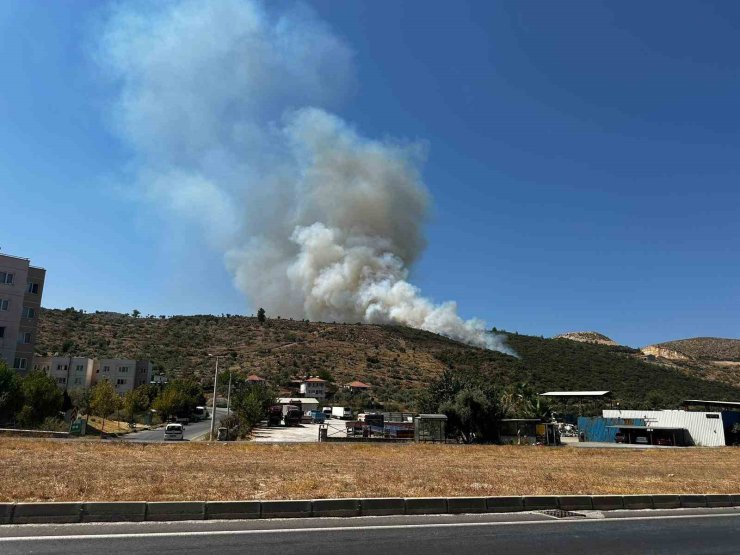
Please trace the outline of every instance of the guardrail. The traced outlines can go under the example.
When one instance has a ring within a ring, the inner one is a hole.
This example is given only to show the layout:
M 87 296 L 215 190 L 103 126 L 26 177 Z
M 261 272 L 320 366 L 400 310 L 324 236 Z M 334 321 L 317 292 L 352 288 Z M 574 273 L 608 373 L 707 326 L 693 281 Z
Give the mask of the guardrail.
M 283 518 L 380 516 L 387 515 L 459 514 L 476 513 L 504 513 L 559 509 L 572 511 L 591 510 L 709 508 L 740 507 L 740 494 L 662 494 L 658 495 L 592 495 L 475 497 L 363 498 L 301 500 L 146 502 L 61 502 L 39 503 L 0 503 L 0 524 L 118 522 Z

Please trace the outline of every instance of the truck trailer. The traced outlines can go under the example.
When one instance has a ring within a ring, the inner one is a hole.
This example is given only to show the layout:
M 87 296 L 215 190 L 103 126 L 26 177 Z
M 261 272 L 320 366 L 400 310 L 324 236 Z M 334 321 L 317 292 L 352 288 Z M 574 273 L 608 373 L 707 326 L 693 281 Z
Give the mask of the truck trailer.
M 352 409 L 349 407 L 344 407 L 336 406 L 332 408 L 332 417 L 339 419 L 352 419 Z

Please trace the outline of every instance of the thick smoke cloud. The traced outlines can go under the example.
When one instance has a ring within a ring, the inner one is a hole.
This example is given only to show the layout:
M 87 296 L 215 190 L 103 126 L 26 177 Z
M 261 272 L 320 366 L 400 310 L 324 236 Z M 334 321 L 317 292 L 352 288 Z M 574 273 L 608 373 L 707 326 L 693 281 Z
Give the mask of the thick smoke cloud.
M 99 62 L 115 81 L 119 93 L 115 106 L 115 127 L 133 150 L 142 195 L 197 224 L 215 247 L 221 250 L 238 286 L 252 303 L 267 306 L 272 313 L 313 320 L 404 324 L 484 347 L 509 352 L 498 337 L 486 332 L 484 322 L 459 318 L 455 303 L 433 304 L 408 282 L 408 270 L 425 247 L 423 232 L 430 198 L 419 173 L 425 156 L 423 144 L 366 139 L 328 110 L 355 86 L 351 49 L 306 7 L 301 6 L 273 15 L 261 3 L 233 0 L 124 5 L 108 16 L 100 37 Z

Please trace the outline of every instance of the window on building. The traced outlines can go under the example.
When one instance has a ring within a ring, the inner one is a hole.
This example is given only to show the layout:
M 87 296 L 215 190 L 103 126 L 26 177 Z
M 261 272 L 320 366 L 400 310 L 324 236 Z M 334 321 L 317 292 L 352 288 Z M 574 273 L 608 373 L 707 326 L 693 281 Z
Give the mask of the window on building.
M 22 370 L 26 369 L 27 361 L 27 359 L 23 358 L 15 358 L 14 361 L 13 368 L 18 370 Z
M 9 306 L 9 300 L 7 299 L 0 299 L 0 311 L 7 311 Z
M 117 379 L 117 385 L 125 385 L 127 381 L 125 378 L 121 378 Z
M 110 366 L 103 366 L 103 372 L 109 372 L 110 370 Z
M 22 316 L 22 317 L 26 318 L 31 319 L 35 318 L 35 311 L 33 308 L 29 307 L 23 307 Z
M 4 338 L 5 334 L 5 328 L 4 326 L 0 326 L 0 338 Z
M 39 284 L 34 282 L 29 282 L 28 285 L 28 293 L 37 294 L 38 294 L 39 288 Z
M 0 272 L 0 284 L 7 284 L 12 285 L 14 281 L 14 274 L 12 273 L 4 272 Z
M 82 372 L 83 370 L 83 365 L 77 365 L 76 367 L 76 371 L 78 372 Z
M 60 371 L 66 371 L 67 369 L 67 365 L 58 364 L 57 366 L 57 370 Z
M 119 368 L 119 372 L 122 373 L 127 373 L 129 369 L 127 366 L 122 366 L 120 367 Z
M 58 377 L 57 379 L 57 383 L 60 384 L 65 384 L 66 382 L 66 377 Z
M 19 339 L 18 343 L 23 344 L 30 344 L 32 341 L 32 333 L 30 332 L 24 332 Z
M 76 385 L 80 385 L 82 382 L 81 378 L 78 377 L 74 379 L 74 384 Z

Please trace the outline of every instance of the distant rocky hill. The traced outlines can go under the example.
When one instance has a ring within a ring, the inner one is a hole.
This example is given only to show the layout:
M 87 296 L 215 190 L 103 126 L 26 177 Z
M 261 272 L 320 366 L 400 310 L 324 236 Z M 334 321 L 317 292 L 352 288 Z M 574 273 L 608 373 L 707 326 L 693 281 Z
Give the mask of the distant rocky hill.
M 714 378 L 693 367 L 679 367 L 667 362 L 651 362 L 638 350 L 607 344 L 551 339 L 508 333 L 505 341 L 518 353 L 519 358 L 462 344 L 432 333 L 401 326 L 329 323 L 272 318 L 261 324 L 256 318 L 232 315 L 212 316 L 135 317 L 113 313 L 86 313 L 72 309 L 41 309 L 37 346 L 38 353 L 55 353 L 67 349 L 80 356 L 141 358 L 153 360 L 156 370 L 171 375 L 191 376 L 207 384 L 213 374 L 213 361 L 207 353 L 223 353 L 222 367 L 249 374 L 258 374 L 278 385 L 290 384 L 291 378 L 327 371 L 338 385 L 358 380 L 372 385 L 375 398 L 413 408 L 416 397 L 436 377 L 446 369 L 476 369 L 489 376 L 492 382 L 502 385 L 525 382 L 537 390 L 611 390 L 624 407 L 640 407 L 656 391 L 673 405 L 687 398 L 708 398 L 740 401 L 740 383 Z M 598 333 L 600 341 L 611 341 Z
M 647 354 L 653 354 L 667 358 L 677 358 L 718 361 L 729 361 L 740 362 L 740 339 L 734 339 L 703 337 L 694 338 L 671 341 L 648 346 L 641 350 Z
M 574 341 L 604 345 L 617 346 L 618 344 L 610 338 L 600 333 L 592 331 L 584 331 L 582 332 L 570 332 L 561 334 L 554 337 L 554 339 L 568 339 Z

